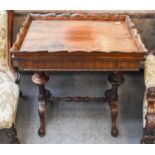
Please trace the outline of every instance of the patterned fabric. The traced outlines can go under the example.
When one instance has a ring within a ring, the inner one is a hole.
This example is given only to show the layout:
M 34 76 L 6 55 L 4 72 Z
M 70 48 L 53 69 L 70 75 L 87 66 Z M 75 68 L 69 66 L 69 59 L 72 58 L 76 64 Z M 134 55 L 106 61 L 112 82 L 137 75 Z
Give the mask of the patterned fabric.
M 145 83 L 146 88 L 153 87 L 155 87 L 155 56 L 151 54 L 147 56 L 145 63 L 145 69 L 144 73 Z
M 9 70 L 7 63 L 7 23 L 7 11 L 0 11 L 0 129 L 6 128 L 10 128 L 15 121 L 16 114 L 17 108 L 18 99 L 19 95 L 19 89 L 18 85 L 15 84 L 15 79 L 11 72 Z
M 10 128 L 15 121 L 17 108 L 18 103 L 19 89 L 18 85 L 14 84 L 16 83 L 8 82 L 2 82 L 4 83 L 0 84 L 0 129 L 6 128 Z
M 147 107 L 148 103 L 146 97 L 146 92 L 148 91 L 145 91 L 143 105 L 143 127 L 145 127 L 146 123 L 146 119 L 145 118 L 147 111 Z
M 145 117 L 145 116 L 147 112 L 147 107 L 148 103 L 146 97 L 146 93 L 148 88 L 153 87 L 155 87 L 155 56 L 151 54 L 147 56 L 144 66 L 144 75 L 146 90 L 144 97 L 143 108 L 143 126 L 145 127 L 146 122 Z
M 5 11 L 0 11 L 0 71 L 3 71 L 8 69 L 7 66 L 6 51 L 7 35 L 7 12 Z
M 2 82 L 8 82 L 6 81 L 11 82 L 15 83 L 15 79 L 11 72 L 7 71 L 0 71 L 0 84 L 4 83 Z

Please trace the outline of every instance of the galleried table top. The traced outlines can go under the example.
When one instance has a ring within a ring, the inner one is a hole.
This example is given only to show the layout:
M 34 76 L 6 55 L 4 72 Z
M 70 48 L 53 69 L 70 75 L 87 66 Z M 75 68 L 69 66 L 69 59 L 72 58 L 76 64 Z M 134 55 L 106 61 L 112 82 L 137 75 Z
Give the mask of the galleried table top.
M 68 15 L 70 14 L 55 15 L 51 13 L 46 15 L 30 14 L 27 18 L 19 34 L 12 50 L 19 51 L 33 52 L 38 51 L 58 52 L 61 51 L 73 52 L 76 51 L 91 52 L 95 51 L 102 52 L 110 52 L 139 53 L 143 53 L 147 52 L 147 51 L 142 42 L 140 36 L 134 26 L 129 17 L 124 15 L 92 15 L 78 14 Z
M 46 71 L 106 71 L 113 70 L 132 71 L 139 70 L 140 66 L 140 61 L 144 60 L 144 55 L 148 52 L 144 45 L 138 32 L 131 20 L 129 16 L 123 15 L 118 15 L 87 13 L 71 13 L 59 14 L 51 13 L 49 14 L 29 14 L 26 19 L 17 36 L 17 38 L 11 49 L 12 58 L 13 66 L 21 70 Z

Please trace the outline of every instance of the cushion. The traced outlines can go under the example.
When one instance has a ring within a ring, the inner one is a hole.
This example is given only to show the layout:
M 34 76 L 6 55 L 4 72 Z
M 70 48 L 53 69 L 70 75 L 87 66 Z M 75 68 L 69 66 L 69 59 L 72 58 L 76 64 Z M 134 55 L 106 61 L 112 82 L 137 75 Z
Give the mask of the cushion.
M 144 66 L 145 70 L 144 68 L 144 76 L 145 84 L 146 88 L 155 87 L 155 56 L 151 54 L 147 56 Z
M 11 72 L 7 71 L 0 71 L 0 84 L 4 82 L 8 82 L 6 81 L 11 82 L 15 83 L 15 78 L 12 74 Z
M 143 127 L 145 127 L 146 121 L 145 117 L 147 112 L 147 107 L 148 103 L 146 97 L 147 89 L 151 87 L 155 87 L 155 56 L 151 54 L 147 56 L 144 66 L 144 77 L 146 89 L 144 96 L 143 107 Z
M 7 23 L 7 11 L 0 11 L 0 129 L 6 128 L 10 128 L 15 121 L 16 114 L 17 108 L 18 99 L 19 95 L 19 89 L 18 85 L 15 84 L 15 79 L 12 74 L 9 70 L 7 63 Z
M 7 70 L 7 63 L 6 52 L 7 36 L 7 11 L 0 11 L 0 71 L 3 70 Z
M 15 122 L 17 108 L 18 102 L 19 93 L 19 89 L 18 85 L 17 85 L 14 83 L 10 82 L 6 81 L 8 82 L 4 82 L 0 84 L 0 129 L 7 128 L 11 128 L 13 123 Z

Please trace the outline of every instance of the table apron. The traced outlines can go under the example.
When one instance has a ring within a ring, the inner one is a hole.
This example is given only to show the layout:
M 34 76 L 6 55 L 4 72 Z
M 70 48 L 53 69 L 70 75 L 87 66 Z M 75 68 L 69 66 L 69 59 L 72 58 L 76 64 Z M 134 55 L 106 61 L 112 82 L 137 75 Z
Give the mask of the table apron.
M 123 60 L 119 61 L 115 60 L 111 61 L 95 60 L 83 61 L 76 60 L 72 60 L 50 61 L 35 61 L 18 59 L 14 58 L 13 61 L 13 66 L 17 68 L 19 70 L 24 70 L 26 71 L 35 70 L 55 71 L 94 71 L 120 70 L 130 71 L 133 70 L 139 70 L 140 66 L 140 61 L 138 60 Z

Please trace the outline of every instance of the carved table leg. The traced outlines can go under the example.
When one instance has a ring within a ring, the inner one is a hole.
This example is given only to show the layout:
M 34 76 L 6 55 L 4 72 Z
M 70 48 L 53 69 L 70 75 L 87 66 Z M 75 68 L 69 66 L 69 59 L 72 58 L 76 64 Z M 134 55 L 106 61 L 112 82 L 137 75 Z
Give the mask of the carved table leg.
M 117 90 L 118 92 L 118 87 L 124 82 L 124 78 L 120 72 L 113 72 L 109 74 L 108 77 L 108 81 L 112 84 L 112 88 L 106 91 L 105 93 L 106 99 L 108 102 L 110 106 L 111 110 L 112 124 L 112 128 L 111 132 L 112 136 L 117 137 L 118 135 L 118 130 L 116 126 L 116 122 L 118 111 L 117 103 L 118 101 L 118 95 Z
M 19 144 L 20 143 L 17 136 L 17 132 L 15 127 L 13 123 L 13 127 L 12 125 L 11 129 L 9 129 L 9 131 L 7 133 L 8 136 L 11 137 L 11 144 Z
M 47 82 L 49 79 L 49 77 L 43 72 L 39 72 L 37 73 L 36 73 L 32 76 L 32 80 L 34 83 L 38 85 L 39 89 L 39 94 L 38 98 L 39 102 L 38 112 L 40 120 L 40 126 L 38 132 L 38 133 L 40 136 L 44 136 L 45 134 L 45 112 L 46 108 L 47 100 L 50 96 L 51 95 L 49 91 L 50 90 L 45 89 L 45 86 L 44 86 Z
M 143 134 L 143 138 L 141 140 L 141 144 L 154 144 L 155 142 L 155 114 L 154 101 L 148 101 L 148 108 L 147 113 L 145 119 L 146 117 L 146 127 L 144 129 Z

